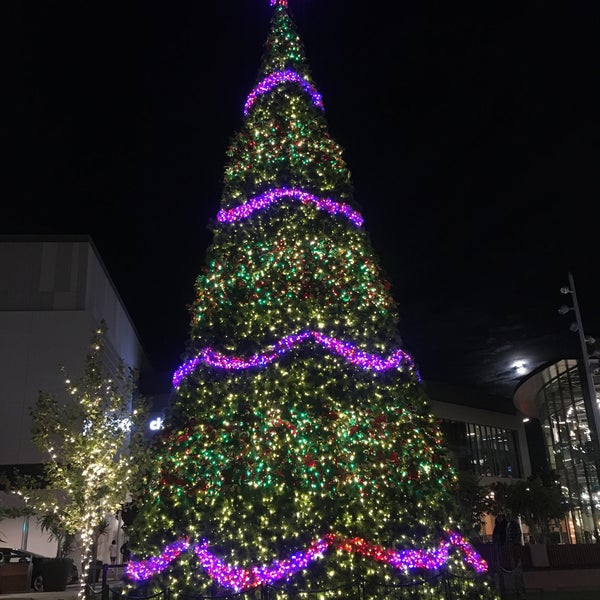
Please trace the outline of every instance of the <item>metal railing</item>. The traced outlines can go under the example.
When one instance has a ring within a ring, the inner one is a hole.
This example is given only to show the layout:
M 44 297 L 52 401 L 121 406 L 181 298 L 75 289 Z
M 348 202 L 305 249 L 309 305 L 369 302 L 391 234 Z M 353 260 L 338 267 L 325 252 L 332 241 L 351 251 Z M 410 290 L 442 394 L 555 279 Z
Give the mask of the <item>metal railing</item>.
M 368 582 L 358 580 L 341 586 L 307 590 L 292 586 L 283 586 L 263 585 L 249 590 L 238 592 L 219 592 L 199 594 L 179 591 L 178 600 L 316 600 L 326 597 L 342 597 L 346 600 L 417 600 L 424 597 L 440 600 L 453 600 L 462 596 L 459 592 L 467 580 L 443 570 L 429 577 L 396 585 Z M 124 600 L 169 600 L 170 593 L 168 589 L 157 591 L 142 585 L 140 588 L 127 591 L 121 589 L 118 598 Z M 118 600 L 106 585 L 107 593 L 101 600 Z M 468 581 L 481 580 L 483 575 L 468 579 Z M 492 582 L 488 579 L 492 587 Z
M 290 585 L 272 586 L 267 585 L 240 592 L 218 592 L 198 594 L 182 592 L 178 594 L 179 600 L 313 600 L 336 595 L 347 600 L 408 600 L 422 598 L 424 590 L 428 590 L 427 596 L 442 600 L 452 600 L 460 596 L 458 590 L 463 586 L 464 580 L 449 572 L 442 570 L 425 579 L 392 585 L 353 582 L 334 588 L 305 590 Z M 470 580 L 485 579 L 503 600 L 513 600 L 525 598 L 524 572 L 532 568 L 532 560 L 527 545 L 514 549 L 498 547 L 492 544 L 481 544 L 476 547 L 484 559 L 488 562 L 489 570 L 486 575 L 474 576 Z M 171 594 L 169 589 L 160 590 L 152 589 L 145 586 L 133 587 L 124 584 L 123 576 L 126 565 L 102 565 L 102 587 L 87 586 L 86 595 L 88 600 L 168 600 Z M 549 569 L 600 566 L 600 545 L 547 545 Z

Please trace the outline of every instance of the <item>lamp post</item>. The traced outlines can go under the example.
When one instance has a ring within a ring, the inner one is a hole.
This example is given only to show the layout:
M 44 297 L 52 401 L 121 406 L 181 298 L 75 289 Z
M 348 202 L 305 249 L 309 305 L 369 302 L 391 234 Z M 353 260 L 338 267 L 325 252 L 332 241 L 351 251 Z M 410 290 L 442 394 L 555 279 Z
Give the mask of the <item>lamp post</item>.
M 591 422 L 590 430 L 596 457 L 600 457 L 600 412 L 596 396 L 592 374 L 590 358 L 587 347 L 588 342 L 593 342 L 592 338 L 587 338 L 584 332 L 573 276 L 569 271 L 568 275 L 569 281 L 569 286 L 560 288 L 561 293 L 572 295 L 573 303 L 573 307 L 562 306 L 558 309 L 560 314 L 565 314 L 573 309 L 575 314 L 576 322 L 572 323 L 570 329 L 578 333 L 582 357 L 582 361 L 584 385 L 582 387 L 584 402 L 587 408 L 588 418 Z

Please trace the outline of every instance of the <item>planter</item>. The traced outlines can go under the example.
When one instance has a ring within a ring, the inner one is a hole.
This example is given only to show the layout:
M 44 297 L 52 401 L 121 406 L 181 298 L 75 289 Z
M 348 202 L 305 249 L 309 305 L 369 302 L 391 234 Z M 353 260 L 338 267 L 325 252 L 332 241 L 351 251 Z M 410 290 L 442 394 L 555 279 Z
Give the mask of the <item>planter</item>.
M 42 576 L 44 592 L 55 591 L 65 591 L 72 572 L 73 561 L 69 558 L 53 558 L 44 560 L 40 567 L 40 572 Z
M 31 563 L 11 563 L 7 564 L 0 564 L 0 594 L 17 593 L 27 592 L 29 581 L 31 577 Z

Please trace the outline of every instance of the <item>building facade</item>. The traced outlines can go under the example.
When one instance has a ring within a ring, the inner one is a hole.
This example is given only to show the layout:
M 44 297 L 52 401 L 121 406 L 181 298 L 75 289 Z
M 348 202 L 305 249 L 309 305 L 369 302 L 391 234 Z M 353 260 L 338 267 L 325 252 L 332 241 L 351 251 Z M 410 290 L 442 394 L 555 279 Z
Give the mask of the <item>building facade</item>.
M 110 371 L 121 359 L 129 366 L 139 370 L 145 369 L 146 361 L 141 342 L 130 317 L 91 239 L 86 236 L 0 236 L 0 415 L 0 470 L 7 472 L 17 469 L 22 473 L 34 472 L 45 459 L 31 444 L 30 408 L 34 406 L 40 391 L 59 394 L 65 390 L 59 368 L 62 364 L 73 377 L 81 376 L 92 332 L 105 320 L 107 328 L 104 364 Z M 49 543 L 47 533 L 41 532 L 35 518 L 5 519 L 0 524 L 1 537 L 6 545 L 52 556 L 57 546 Z M 6 506 L 17 506 L 19 498 L 4 493 L 0 500 Z
M 586 396 L 579 361 L 572 359 L 563 359 L 542 367 L 521 383 L 514 396 L 515 404 L 526 417 L 537 420 L 541 428 L 547 463 L 554 470 L 559 478 L 564 495 L 569 504 L 569 513 L 561 532 L 561 541 L 569 543 L 587 543 L 600 542 L 600 456 L 598 450 L 598 432 L 594 429 L 598 417 L 590 412 L 600 410 L 600 374 L 597 361 L 592 361 L 592 381 L 594 388 L 590 402 Z
M 455 469 L 462 472 L 471 472 L 477 477 L 482 488 L 488 488 L 494 483 L 500 481 L 505 483 L 529 477 L 532 471 L 527 438 L 523 418 L 508 399 L 486 394 L 480 391 L 431 382 L 425 382 L 425 388 L 431 400 L 433 414 L 439 418 L 445 442 Z M 493 515 L 487 514 L 482 524 L 481 535 L 483 541 L 491 541 L 495 521 Z

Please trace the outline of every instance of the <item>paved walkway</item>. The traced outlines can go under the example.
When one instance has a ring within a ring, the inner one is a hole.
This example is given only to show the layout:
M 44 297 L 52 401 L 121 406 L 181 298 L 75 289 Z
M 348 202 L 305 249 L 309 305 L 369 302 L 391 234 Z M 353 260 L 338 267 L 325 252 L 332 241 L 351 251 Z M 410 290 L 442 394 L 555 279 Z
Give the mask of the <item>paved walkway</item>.
M 588 569 L 586 570 L 571 570 L 567 572 L 553 573 L 545 570 L 538 573 L 525 572 L 524 576 L 526 587 L 526 600 L 600 600 L 600 583 L 598 570 Z M 4 594 L 0 594 L 0 600 L 76 600 L 79 589 L 79 584 L 71 584 L 65 591 L 51 592 L 31 592 Z M 99 585 L 96 591 L 100 591 Z
M 3 600 L 75 600 L 79 590 L 79 585 L 72 585 L 67 587 L 67 589 L 63 591 L 49 592 L 26 592 L 20 593 L 0 594 L 0 599 Z

